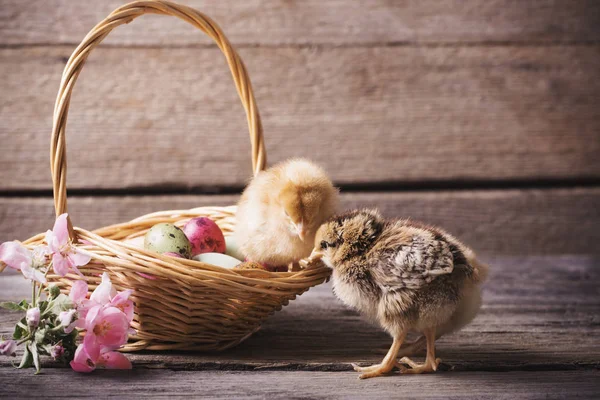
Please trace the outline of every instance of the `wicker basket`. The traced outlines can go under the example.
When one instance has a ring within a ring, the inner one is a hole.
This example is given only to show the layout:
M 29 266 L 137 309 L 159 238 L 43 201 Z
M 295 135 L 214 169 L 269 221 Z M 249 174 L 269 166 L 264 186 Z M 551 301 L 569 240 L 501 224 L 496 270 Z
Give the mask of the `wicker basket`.
M 155 223 L 166 222 L 182 225 L 192 217 L 205 216 L 214 220 L 226 235 L 231 234 L 235 224 L 235 207 L 204 207 L 187 210 L 164 211 L 146 215 L 125 223 L 105 227 L 91 232 L 68 223 L 72 240 L 92 255 L 92 261 L 80 269 L 87 279 L 91 291 L 98 285 L 102 272 L 107 271 L 118 290 L 134 289 L 135 314 L 133 325 L 137 332 L 125 347 L 124 351 L 185 349 L 190 350 L 222 350 L 237 345 L 258 330 L 262 321 L 300 294 L 325 280 L 329 274 L 327 267 L 319 266 L 298 272 L 282 272 L 274 273 L 258 270 L 232 270 L 195 261 L 164 256 L 135 247 L 125 241 L 145 234 Z M 67 172 L 65 135 L 68 110 L 73 87 L 90 52 L 116 27 L 147 13 L 175 16 L 191 24 L 212 38 L 224 54 L 246 113 L 252 147 L 253 172 L 257 175 L 265 166 L 265 154 L 261 122 L 248 75 L 244 64 L 221 30 L 210 18 L 191 8 L 166 1 L 136 1 L 119 8 L 92 29 L 68 60 L 62 77 L 54 111 L 51 151 L 51 168 L 56 216 L 67 212 L 66 176 Z M 58 284 L 63 292 L 69 292 L 72 275 L 63 278 L 50 274 L 49 281 Z M 25 241 L 26 245 L 33 246 L 43 241 L 43 233 Z

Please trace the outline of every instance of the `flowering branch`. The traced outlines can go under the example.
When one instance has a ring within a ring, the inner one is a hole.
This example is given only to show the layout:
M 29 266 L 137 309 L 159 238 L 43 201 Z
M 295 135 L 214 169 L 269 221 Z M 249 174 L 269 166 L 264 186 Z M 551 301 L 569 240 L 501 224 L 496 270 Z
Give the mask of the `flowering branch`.
M 113 369 L 131 369 L 131 364 L 125 356 L 115 351 L 127 342 L 128 334 L 135 333 L 129 328 L 133 318 L 133 303 L 129 298 L 131 290 L 117 293 L 113 286 L 107 273 L 103 274 L 101 283 L 87 299 L 88 285 L 84 280 L 77 280 L 73 282 L 69 296 L 62 294 L 57 286 L 49 286 L 43 298 L 43 285 L 47 283 L 47 275 L 51 268 L 58 276 L 64 276 L 71 271 L 86 279 L 77 267 L 85 265 L 91 260 L 90 256 L 76 248 L 69 238 L 67 226 L 67 213 L 57 218 L 52 231 L 47 231 L 45 238 L 47 246 L 38 246 L 31 251 L 16 241 L 1 243 L 0 248 L 0 260 L 8 266 L 19 271 L 32 282 L 32 298 L 30 304 L 25 300 L 18 303 L 10 302 L 0 303 L 0 307 L 26 313 L 17 323 L 11 339 L 5 340 L 0 337 L 0 355 L 15 356 L 17 347 L 25 344 L 22 359 L 17 368 L 35 367 L 37 375 L 40 371 L 40 355 L 48 355 L 54 359 L 69 363 L 74 370 L 80 372 L 92 372 L 97 366 Z M 82 344 L 77 345 L 80 329 L 87 332 Z

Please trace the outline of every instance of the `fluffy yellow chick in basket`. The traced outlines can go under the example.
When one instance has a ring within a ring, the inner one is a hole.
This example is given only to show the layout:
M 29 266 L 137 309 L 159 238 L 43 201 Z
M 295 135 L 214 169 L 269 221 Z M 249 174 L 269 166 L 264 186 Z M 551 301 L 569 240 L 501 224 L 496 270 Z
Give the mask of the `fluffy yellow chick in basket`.
M 362 373 L 359 378 L 375 377 L 389 372 L 396 366 L 405 374 L 416 374 L 436 371 L 440 360 L 435 357 L 435 340 L 442 335 L 459 329 L 469 323 L 478 312 L 481 302 L 481 284 L 487 276 L 487 266 L 477 261 L 472 250 L 444 231 L 407 220 L 386 220 L 375 210 L 360 210 L 334 217 L 319 228 L 315 241 L 315 248 L 306 266 L 320 259 L 333 270 L 332 275 L 334 293 L 342 301 L 379 325 L 393 337 L 393 344 L 381 363 L 366 368 L 353 364 L 355 370 Z M 419 365 L 406 357 L 426 345 L 427 349 L 425 362 Z M 408 332 L 422 333 L 423 337 L 405 347 L 401 347 Z M 401 364 L 409 365 L 410 370 Z M 397 357 L 403 357 L 399 363 Z
M 259 173 L 249 184 L 244 191 L 238 204 L 234 239 L 242 254 L 250 261 L 261 263 L 273 271 L 288 270 L 301 259 L 309 256 L 313 247 L 316 230 L 323 222 L 334 214 L 338 203 L 338 192 L 322 168 L 305 159 L 290 159 Z

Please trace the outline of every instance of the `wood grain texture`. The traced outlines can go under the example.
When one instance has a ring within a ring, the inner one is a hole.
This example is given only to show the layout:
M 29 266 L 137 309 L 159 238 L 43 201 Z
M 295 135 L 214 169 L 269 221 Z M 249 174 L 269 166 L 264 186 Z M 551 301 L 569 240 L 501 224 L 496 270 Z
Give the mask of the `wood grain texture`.
M 597 228 L 600 223 L 600 188 L 579 189 L 471 191 L 343 193 L 341 197 L 341 208 L 377 207 L 388 217 L 408 217 L 441 226 L 463 240 L 480 253 L 519 254 L 545 254 L 584 253 L 599 254 L 600 232 Z M 72 197 L 69 201 L 69 211 L 74 224 L 89 230 L 116 223 L 124 222 L 150 212 L 175 209 L 187 209 L 200 206 L 220 206 L 236 204 L 237 196 L 194 196 L 91 197 Z M 53 202 L 50 198 L 0 198 L 0 242 L 17 239 L 22 240 L 51 228 L 54 218 Z
M 558 0 L 524 1 L 498 0 L 452 0 L 448 1 L 420 0 L 399 1 L 373 0 L 361 3 L 345 0 L 276 0 L 220 1 L 198 0 L 178 0 L 207 14 L 218 22 L 235 45 L 344 44 L 414 43 L 541 42 L 572 41 L 592 42 L 600 40 L 600 5 L 594 0 L 562 1 Z M 3 0 L 0 12 L 0 44 L 77 44 L 95 24 L 125 2 L 120 0 L 93 1 L 45 0 Z M 207 39 L 180 21 L 153 16 L 144 18 L 110 36 L 110 43 L 132 45 L 190 45 L 208 43 Z
M 69 396 L 83 398 L 91 394 L 109 398 L 130 398 L 141 397 L 151 399 L 157 398 L 182 399 L 196 398 L 221 399 L 241 398 L 248 399 L 339 399 L 392 398 L 396 397 L 416 399 L 428 398 L 449 399 L 515 398 L 522 399 L 562 399 L 567 398 L 596 399 L 599 388 L 600 371 L 566 371 L 501 373 L 471 372 L 456 374 L 423 375 L 407 377 L 390 376 L 371 381 L 359 381 L 353 372 L 334 373 L 320 372 L 256 372 L 151 370 L 115 371 L 97 371 L 90 375 L 80 374 L 58 370 L 45 370 L 43 374 L 33 377 L 25 371 L 5 369 L 0 377 L 0 395 L 10 399 L 30 399 L 41 394 L 47 399 L 64 399 L 65 391 L 55 382 L 69 379 Z
M 323 165 L 337 183 L 408 182 L 489 180 L 596 179 L 600 178 L 600 115 L 596 106 L 600 103 L 600 46 L 524 47 L 498 47 L 418 48 L 392 47 L 364 48 L 248 48 L 241 51 L 252 78 L 263 119 L 268 157 L 271 163 L 295 156 L 306 156 Z M 250 173 L 250 146 L 243 112 L 219 49 L 136 49 L 100 48 L 90 58 L 74 91 L 67 128 L 69 169 L 68 188 L 124 188 L 173 185 L 178 187 L 243 186 Z M 0 49 L 0 93 L 0 140 L 3 152 L 0 162 L 0 190 L 50 189 L 48 154 L 53 104 L 63 66 L 71 46 L 46 48 Z
M 459 372 L 466 371 L 481 372 L 593 370 L 600 370 L 600 348 L 597 343 L 600 327 L 598 320 L 600 309 L 600 259 L 591 257 L 492 257 L 484 260 L 491 265 L 491 277 L 485 286 L 482 310 L 472 323 L 459 332 L 437 340 L 437 355 L 443 360 L 440 370 Z M 350 362 L 373 363 L 380 361 L 391 342 L 390 337 L 378 328 L 372 326 L 346 307 L 332 295 L 329 283 L 311 289 L 263 323 L 262 329 L 238 347 L 221 353 L 155 352 L 128 354 L 136 369 L 263 371 L 351 371 Z M 30 289 L 22 277 L 14 274 L 0 277 L 0 300 L 15 300 L 29 295 Z M 0 311 L 0 334 L 9 334 L 11 325 L 18 314 Z M 8 358 L 0 358 L 0 373 L 10 366 Z M 52 368 L 61 366 L 48 361 L 45 366 Z

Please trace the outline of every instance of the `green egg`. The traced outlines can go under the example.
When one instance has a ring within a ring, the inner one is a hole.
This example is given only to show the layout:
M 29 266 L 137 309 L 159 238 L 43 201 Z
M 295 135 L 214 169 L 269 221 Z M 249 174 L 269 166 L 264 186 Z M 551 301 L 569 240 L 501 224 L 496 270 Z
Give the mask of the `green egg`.
M 166 223 L 161 223 L 153 226 L 146 234 L 144 240 L 144 248 L 147 250 L 156 252 L 161 254 L 170 252 L 179 254 L 185 258 L 190 258 L 191 254 L 191 245 L 189 240 L 181 229 L 172 224 Z

